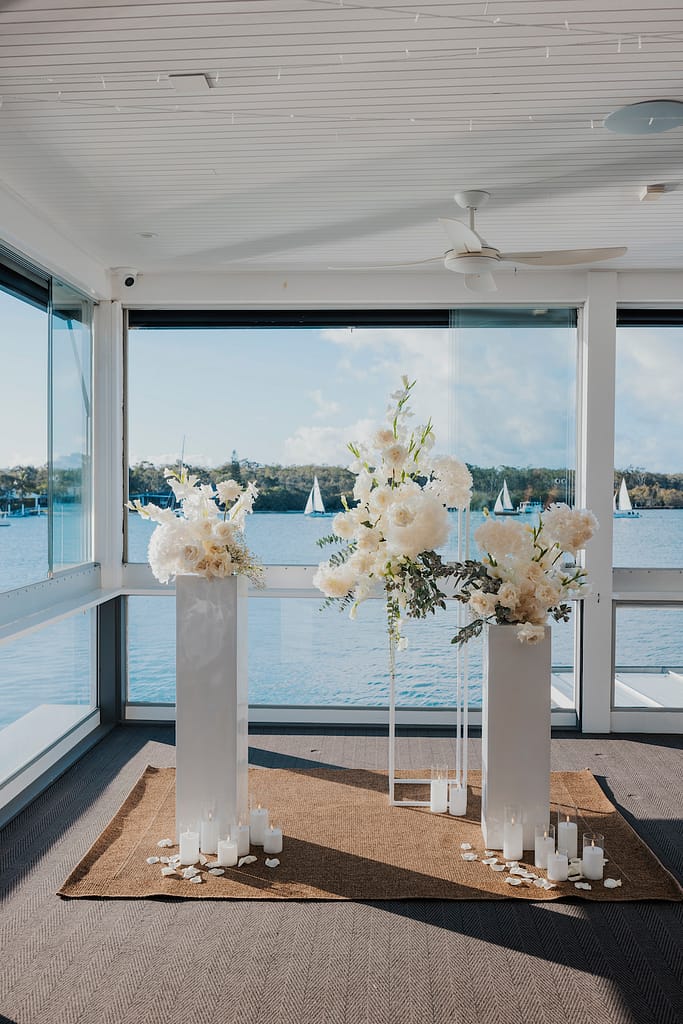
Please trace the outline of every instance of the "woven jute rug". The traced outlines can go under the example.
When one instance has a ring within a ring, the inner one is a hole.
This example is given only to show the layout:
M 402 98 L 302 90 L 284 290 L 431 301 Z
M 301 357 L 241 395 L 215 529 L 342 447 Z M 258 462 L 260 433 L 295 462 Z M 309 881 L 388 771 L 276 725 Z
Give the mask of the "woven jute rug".
M 550 781 L 552 802 L 578 807 L 579 831 L 596 831 L 605 835 L 606 876 L 623 881 L 621 887 L 609 889 L 594 881 L 591 890 L 578 890 L 569 881 L 547 891 L 525 884 L 514 887 L 504 882 L 508 871 L 497 873 L 480 861 L 463 861 L 461 843 L 470 843 L 481 859 L 485 856 L 479 824 L 481 788 L 479 772 L 470 771 L 467 817 L 431 814 L 427 809 L 388 805 L 386 772 L 341 769 L 285 770 L 253 768 L 248 772 L 252 799 L 270 809 L 272 822 L 283 828 L 285 839 L 277 868 L 267 868 L 262 849 L 251 848 L 258 861 L 240 868 L 228 868 L 222 877 L 213 876 L 202 866 L 202 884 L 160 874 L 161 863 L 148 865 L 146 858 L 178 852 L 157 847 L 158 840 L 174 835 L 175 797 L 175 769 L 148 767 L 108 826 L 59 890 L 61 896 L 132 898 L 154 897 L 247 899 L 390 900 L 400 899 L 483 900 L 501 899 L 550 900 L 568 896 L 597 901 L 651 900 L 682 900 L 683 890 L 616 810 L 589 771 L 553 773 Z M 524 863 L 533 871 L 533 852 L 526 851 Z M 411 786 L 401 786 L 402 798 L 409 799 Z M 424 787 L 415 798 L 427 797 Z

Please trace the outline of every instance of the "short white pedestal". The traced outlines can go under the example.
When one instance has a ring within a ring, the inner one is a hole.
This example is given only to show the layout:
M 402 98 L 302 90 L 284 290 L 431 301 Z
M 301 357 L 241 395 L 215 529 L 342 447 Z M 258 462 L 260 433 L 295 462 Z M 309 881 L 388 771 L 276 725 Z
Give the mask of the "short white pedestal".
M 185 575 L 176 578 L 176 841 L 181 828 L 199 832 L 201 820 L 210 812 L 218 822 L 221 839 L 231 822 L 248 822 L 248 695 L 247 670 L 247 580 L 239 575 L 211 581 L 199 576 Z
M 547 626 L 544 640 L 537 644 L 522 643 L 517 639 L 515 626 L 492 626 L 487 629 L 487 669 L 484 680 L 482 716 L 482 830 L 485 847 L 502 850 L 505 806 L 516 805 L 522 809 L 525 850 L 534 849 L 534 824 L 549 820 L 550 785 L 550 720 L 551 629 Z

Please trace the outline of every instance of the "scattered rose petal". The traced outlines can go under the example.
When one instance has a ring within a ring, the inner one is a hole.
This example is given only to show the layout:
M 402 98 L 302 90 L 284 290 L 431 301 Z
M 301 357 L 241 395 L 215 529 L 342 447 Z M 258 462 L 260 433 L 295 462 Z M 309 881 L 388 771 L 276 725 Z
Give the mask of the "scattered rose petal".
M 527 875 L 527 871 L 524 867 L 517 866 L 510 868 L 510 875 L 522 876 L 524 877 Z
M 171 862 L 171 858 L 167 857 L 168 856 L 163 856 L 159 858 L 159 862 L 164 864 L 168 864 Z
M 604 887 L 608 888 L 612 888 L 621 887 L 622 883 L 621 879 L 606 878 L 603 883 Z
M 497 872 L 501 872 L 505 870 L 505 865 L 496 863 L 490 865 L 492 871 Z
M 199 869 L 193 866 L 189 866 L 184 869 L 182 873 L 183 878 L 187 879 L 191 879 L 200 874 Z
M 592 886 L 587 882 L 584 881 L 574 882 L 576 889 L 591 890 Z
M 203 880 L 200 873 L 195 876 L 192 876 L 189 880 L 191 883 L 196 884 L 202 883 Z
M 177 874 L 173 867 L 166 866 L 161 869 L 161 875 L 165 877 L 169 877 Z
M 485 859 L 482 860 L 482 863 L 492 866 L 492 865 L 497 864 L 497 857 L 493 856 L 495 857 L 489 857 Z
M 252 863 L 256 862 L 257 857 L 252 855 L 246 855 L 248 856 L 241 857 L 238 861 L 238 868 Z
M 508 869 L 511 869 L 519 867 L 519 862 L 517 861 L 507 861 L 506 860 L 505 865 Z
M 269 868 L 276 868 L 280 863 L 279 859 L 275 858 L 266 858 L 265 865 Z
M 468 842 L 464 842 L 460 844 L 460 848 L 463 850 L 471 850 L 472 848 L 472 844 Z
M 180 864 L 180 854 L 165 858 L 160 859 L 165 860 L 170 864 Z
M 522 879 L 518 877 L 509 876 L 504 879 L 505 883 L 514 886 L 518 886 L 522 884 Z
M 152 865 L 160 862 L 160 858 L 155 856 L 151 856 L 146 859 L 146 862 L 150 865 Z
M 207 861 L 206 865 L 208 869 L 219 867 L 217 859 L 216 861 Z
M 545 880 L 541 878 L 536 878 L 533 882 L 534 887 L 544 888 L 545 886 Z
M 461 854 L 461 858 L 466 861 L 474 861 L 478 859 L 478 855 L 474 852 L 466 852 Z
M 208 863 L 208 859 L 204 854 L 200 853 L 199 859 L 199 863 L 204 866 Z
M 213 867 L 209 869 L 208 873 L 214 876 L 222 876 L 225 872 L 224 868 L 217 867 Z
M 176 844 L 170 839 L 166 838 L 161 840 L 157 842 L 157 847 L 168 848 L 172 847 Z
M 496 851 L 490 850 L 489 851 L 488 849 L 484 851 L 486 857 L 496 856 Z

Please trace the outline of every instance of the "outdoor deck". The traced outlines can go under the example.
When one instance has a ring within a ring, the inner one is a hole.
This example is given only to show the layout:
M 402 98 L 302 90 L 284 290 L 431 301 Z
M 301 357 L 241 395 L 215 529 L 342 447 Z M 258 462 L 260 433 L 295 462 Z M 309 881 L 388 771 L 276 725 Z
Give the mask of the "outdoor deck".
M 129 726 L 116 729 L 0 833 L 0 886 L 4 903 L 0 920 L 0 1020 L 28 1024 L 258 1024 L 442 1024 L 678 1024 L 683 1016 L 683 904 L 646 902 L 621 904 L 403 901 L 371 903 L 62 900 L 53 893 L 102 830 L 147 764 L 174 764 L 173 728 Z M 683 808 L 683 743 L 678 736 L 591 737 L 567 735 L 553 740 L 553 769 L 592 769 L 615 804 L 670 871 L 683 879 L 683 847 L 680 824 Z M 373 729 L 260 729 L 250 736 L 250 763 L 267 767 L 385 767 L 386 739 Z M 400 767 L 419 767 L 443 760 L 450 740 L 430 732 L 400 738 Z M 479 740 L 471 740 L 471 765 L 479 766 Z

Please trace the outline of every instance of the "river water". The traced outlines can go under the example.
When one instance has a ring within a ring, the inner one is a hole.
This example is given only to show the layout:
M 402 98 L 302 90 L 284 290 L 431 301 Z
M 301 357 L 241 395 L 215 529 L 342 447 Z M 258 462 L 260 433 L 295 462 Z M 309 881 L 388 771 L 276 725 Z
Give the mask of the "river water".
M 254 704 L 376 706 L 386 704 L 388 693 L 386 633 L 381 600 L 365 602 L 353 623 L 335 608 L 321 609 L 322 599 L 280 599 L 258 597 L 249 602 L 249 670 L 250 702 Z M 91 615 L 80 615 L 0 647 L 0 727 L 40 703 L 90 703 L 89 669 L 93 643 Z M 161 597 L 130 597 L 127 623 L 129 628 L 128 698 L 133 702 L 174 702 L 174 600 Z M 405 624 L 410 647 L 399 655 L 398 702 L 410 706 L 434 706 L 452 703 L 457 649 L 449 643 L 457 625 L 457 608 L 453 603 L 447 611 L 422 621 Z M 306 517 L 298 513 L 256 513 L 247 520 L 247 542 L 264 564 L 315 564 L 330 552 L 317 546 L 316 540 L 331 531 L 331 517 Z M 679 566 L 683 560 L 683 510 L 645 511 L 639 519 L 615 519 L 614 565 L 653 568 Z M 635 608 L 624 612 L 624 627 L 617 630 L 617 663 L 626 666 L 682 665 L 683 610 Z M 13 518 L 9 527 L 0 528 L 0 589 L 5 590 L 44 578 L 47 562 L 47 519 L 43 517 Z M 572 674 L 574 623 L 553 625 L 553 666 Z M 130 561 L 144 561 L 152 525 L 131 514 L 128 519 Z M 480 702 L 481 645 L 475 641 L 466 648 L 471 672 L 471 703 Z M 455 531 L 450 546 L 442 552 L 445 558 L 457 558 Z M 472 531 L 482 521 L 481 513 L 472 513 Z

